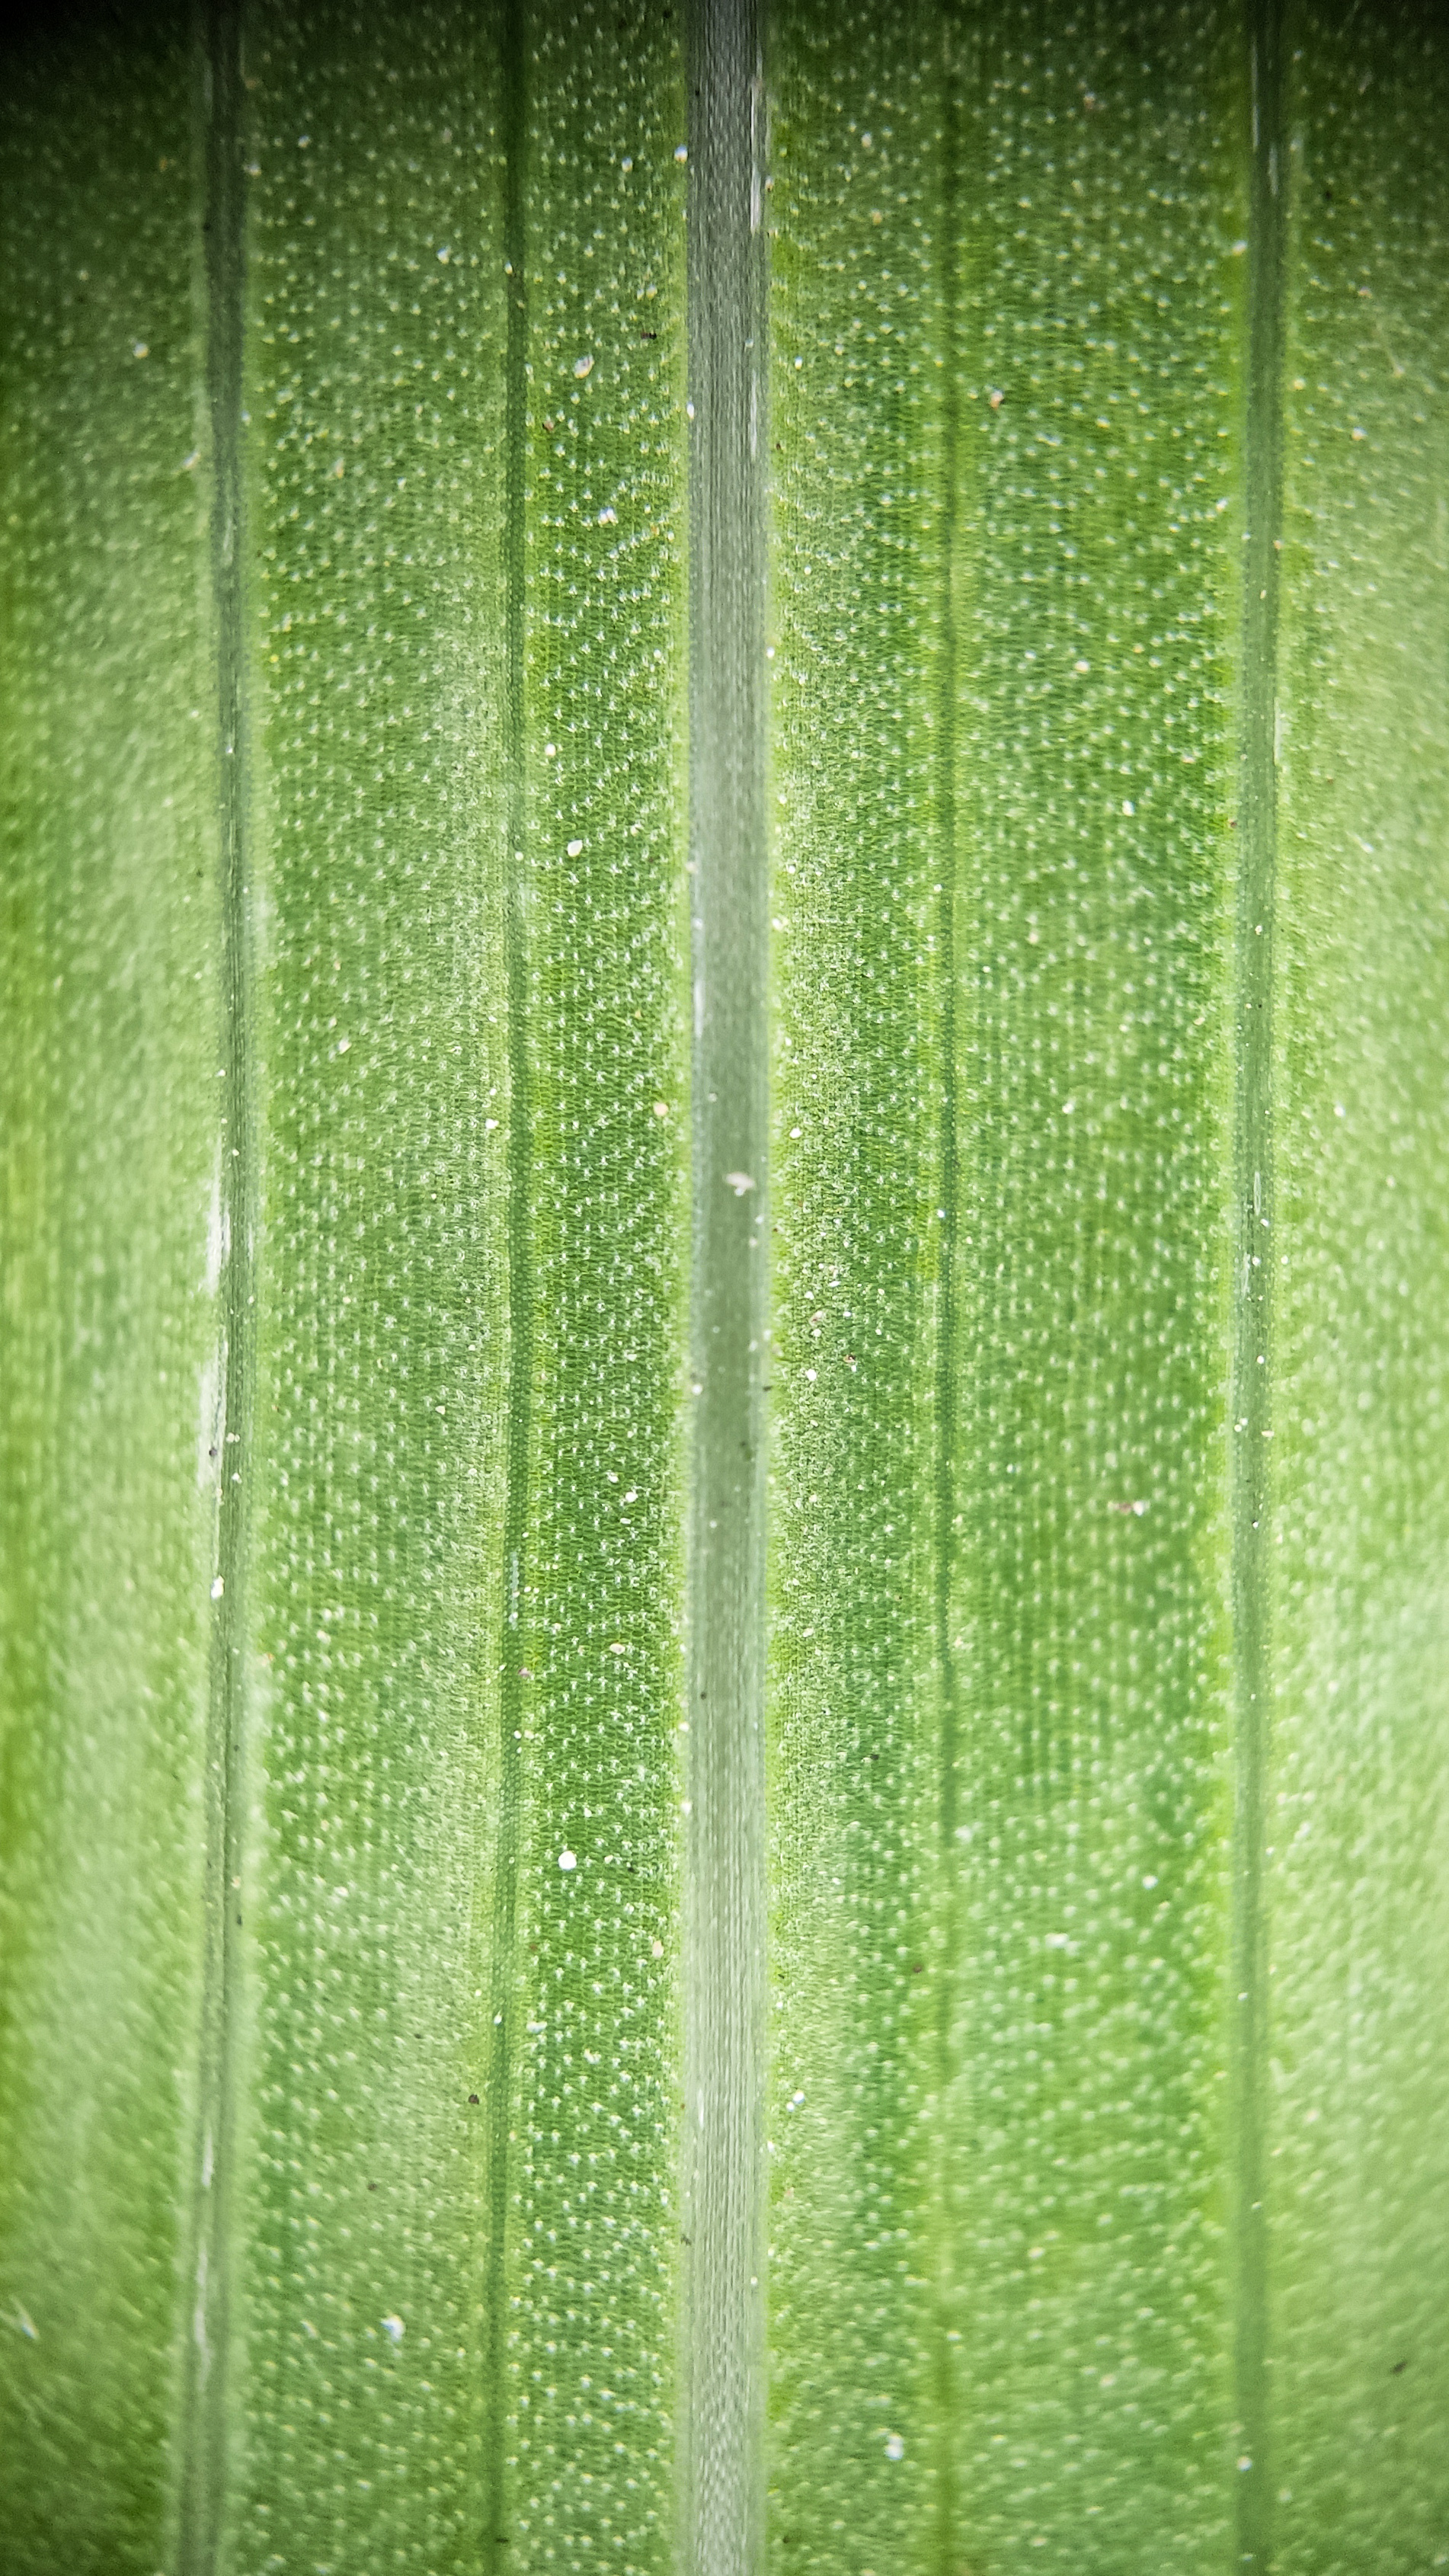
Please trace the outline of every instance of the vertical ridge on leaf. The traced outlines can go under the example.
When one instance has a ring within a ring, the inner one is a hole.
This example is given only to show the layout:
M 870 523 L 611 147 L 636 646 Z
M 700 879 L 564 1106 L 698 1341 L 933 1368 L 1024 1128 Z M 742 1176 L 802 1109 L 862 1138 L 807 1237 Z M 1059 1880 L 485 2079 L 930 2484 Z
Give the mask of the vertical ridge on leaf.
M 498 1704 L 499 1851 L 489 1926 L 488 1988 L 491 2007 L 483 2099 L 495 2119 L 514 2107 L 520 2033 L 515 1949 L 518 1926 L 527 1630 L 519 1635 L 519 1615 L 529 1523 L 533 1404 L 532 1128 L 529 1089 L 528 929 L 525 870 L 528 777 L 527 618 L 528 485 L 527 46 L 522 0 L 511 0 L 501 13 L 501 116 L 504 171 L 503 251 L 506 379 L 503 468 L 503 573 L 505 600 L 504 974 L 507 1023 L 507 1382 L 502 1545 L 507 1599 Z M 488 2162 L 489 2213 L 484 2283 L 481 2538 L 485 2567 L 509 2544 L 507 2469 L 511 2428 L 505 2402 L 510 2307 L 509 2214 L 514 2180 L 507 2157 L 494 2151 Z
M 944 856 L 938 879 L 935 966 L 939 1003 L 939 1132 L 933 1380 L 934 1430 L 934 1651 L 940 1714 L 938 1869 L 943 1886 L 935 1957 L 936 2099 L 944 2101 L 950 2089 L 953 1997 L 959 1970 L 961 1927 L 951 1876 L 962 1809 L 961 1759 L 963 1710 L 961 1642 L 954 1634 L 951 1582 L 963 1464 L 958 1452 L 960 1303 L 958 1297 L 962 1107 L 959 1078 L 958 988 L 957 741 L 962 622 L 969 613 L 969 594 L 957 596 L 958 504 L 964 405 L 960 346 L 962 90 L 970 55 L 954 17 L 941 24 L 939 281 L 942 391 L 939 434 L 941 485 L 939 652 L 935 716 L 939 842 Z M 937 2417 L 933 2432 L 939 2463 L 935 2510 L 937 2551 L 943 2566 L 949 2563 L 959 2519 L 953 2444 L 950 2433 L 952 2354 L 946 2318 L 950 2284 L 951 2193 L 947 2159 L 936 2156 L 936 2266 L 940 2296 L 934 2332 Z
M 219 2563 L 232 2467 L 234 2200 L 244 1954 L 250 1677 L 246 1638 L 252 1455 L 258 1165 L 254 1049 L 256 991 L 248 723 L 242 425 L 245 306 L 241 22 L 236 0 L 208 0 L 198 64 L 201 130 L 196 159 L 204 173 L 204 331 L 210 501 L 210 635 L 217 790 L 221 1001 L 220 1136 L 217 1197 L 219 1331 L 215 1358 L 216 1536 L 212 1598 L 205 1817 L 205 1959 L 187 2272 L 192 2301 L 177 2461 L 180 2563 L 208 2572 Z
M 760 2547 L 763 2271 L 761 2150 L 764 2017 L 764 1383 L 768 1362 L 769 1208 L 764 641 L 766 550 L 763 499 L 768 387 L 762 248 L 765 148 L 760 14 L 754 0 L 692 0 L 690 23 L 689 370 L 690 398 L 690 855 L 693 927 L 693 1233 L 690 1328 L 688 1562 L 689 1813 L 682 1968 L 685 2004 L 683 2179 L 687 2267 L 681 2417 L 681 2558 L 693 2576 L 721 2576 L 757 2561 Z
M 1280 0 L 1250 0 L 1244 18 L 1247 196 L 1242 453 L 1242 599 L 1234 948 L 1233 1325 L 1230 1401 L 1233 1654 L 1233 1899 L 1229 2073 L 1236 2541 L 1240 2567 L 1267 2565 L 1272 2530 L 1266 2260 L 1265 2085 L 1267 2081 L 1267 1956 L 1263 1879 L 1271 1731 L 1271 1682 L 1274 1195 L 1273 1156 L 1274 938 L 1277 845 L 1276 760 L 1278 594 L 1281 516 L 1284 224 L 1288 171 Z

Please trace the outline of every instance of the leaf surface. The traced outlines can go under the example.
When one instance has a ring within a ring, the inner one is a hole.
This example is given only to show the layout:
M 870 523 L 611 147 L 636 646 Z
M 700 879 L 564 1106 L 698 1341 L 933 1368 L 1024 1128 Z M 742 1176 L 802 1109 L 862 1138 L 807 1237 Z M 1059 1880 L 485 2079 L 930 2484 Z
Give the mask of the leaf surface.
M 4 1403 L 0 1421 L 0 2528 L 23 2574 L 591 2568 L 995 2576 L 1009 2567 L 1411 2576 L 1443 2541 L 1448 2064 L 1435 2019 L 1449 1936 L 1444 1818 L 1446 537 L 1447 49 L 1432 9 L 1031 7 L 584 9 L 218 4 L 59 15 L 15 45 L 5 108 Z

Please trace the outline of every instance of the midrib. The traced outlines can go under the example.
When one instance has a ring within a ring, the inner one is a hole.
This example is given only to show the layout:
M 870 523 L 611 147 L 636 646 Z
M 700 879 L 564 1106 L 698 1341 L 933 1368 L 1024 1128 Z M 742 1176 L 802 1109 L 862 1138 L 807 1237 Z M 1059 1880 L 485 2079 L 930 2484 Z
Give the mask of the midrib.
M 694 1023 L 688 1619 L 689 1797 L 683 1962 L 685 2038 L 682 2562 L 696 2576 L 740 2576 L 761 2562 L 764 2484 L 759 2474 L 763 2389 L 762 2088 L 764 2041 L 764 1531 L 763 1380 L 768 1347 L 767 907 L 764 736 L 766 370 L 762 208 L 763 106 L 760 23 L 754 0 L 695 0 L 691 29 L 689 250 L 691 907 Z

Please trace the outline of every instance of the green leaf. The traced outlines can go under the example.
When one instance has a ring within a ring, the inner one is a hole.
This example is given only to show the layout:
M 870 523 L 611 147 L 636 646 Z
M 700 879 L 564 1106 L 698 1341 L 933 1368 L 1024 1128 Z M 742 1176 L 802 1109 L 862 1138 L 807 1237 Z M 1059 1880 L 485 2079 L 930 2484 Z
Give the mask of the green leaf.
M 1449 48 L 1429 5 L 1236 7 L 597 5 L 151 5 L 38 20 L 8 45 L 4 125 L 3 1382 L 0 1428 L 0 2526 L 16 2576 L 587 2569 L 991 2576 L 1026 2562 L 1083 2576 L 1418 2576 L 1445 2543 L 1449 1855 L 1445 1832 L 1449 454 Z

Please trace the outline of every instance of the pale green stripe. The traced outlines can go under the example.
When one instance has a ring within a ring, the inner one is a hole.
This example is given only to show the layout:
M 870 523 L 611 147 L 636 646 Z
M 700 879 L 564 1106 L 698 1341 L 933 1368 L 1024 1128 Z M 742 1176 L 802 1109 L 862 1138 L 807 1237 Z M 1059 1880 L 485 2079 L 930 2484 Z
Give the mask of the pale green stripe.
M 1449 2299 L 1449 2059 L 1443 2009 L 1449 1891 L 1444 1785 L 1449 1696 L 1445 1169 L 1449 1167 L 1449 1030 L 1443 986 L 1449 929 L 1449 414 L 1449 182 L 1439 141 L 1449 120 L 1449 61 L 1440 11 L 1404 6 L 1364 19 L 1329 2 L 1288 15 L 1290 290 L 1285 389 L 1283 623 L 1278 740 L 1280 851 L 1273 1573 L 1275 1744 L 1264 1829 L 1270 1934 L 1267 2162 L 1275 2564 L 1288 2576 L 1397 2576 L 1447 2553 L 1444 2432 L 1449 2382 L 1442 2322 Z

